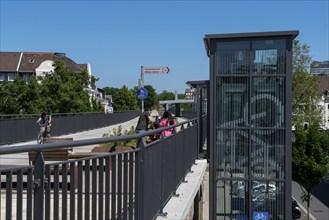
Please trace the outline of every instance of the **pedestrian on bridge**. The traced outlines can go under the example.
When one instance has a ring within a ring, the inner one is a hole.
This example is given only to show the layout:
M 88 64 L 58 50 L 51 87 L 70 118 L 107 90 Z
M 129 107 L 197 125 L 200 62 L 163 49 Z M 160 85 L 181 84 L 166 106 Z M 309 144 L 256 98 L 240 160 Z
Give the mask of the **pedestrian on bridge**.
M 176 124 L 175 120 L 171 113 L 170 113 L 167 111 L 166 110 L 163 114 L 163 115 L 159 124 L 160 127 L 164 127 L 169 126 Z M 162 136 L 164 137 L 168 136 L 172 134 L 174 130 L 174 128 L 170 128 L 170 129 L 163 131 L 162 132 Z
M 153 127 L 153 120 L 151 116 L 151 109 L 150 107 L 146 107 L 144 111 L 140 116 L 136 127 L 136 133 L 144 132 L 145 131 L 149 130 L 150 127 Z

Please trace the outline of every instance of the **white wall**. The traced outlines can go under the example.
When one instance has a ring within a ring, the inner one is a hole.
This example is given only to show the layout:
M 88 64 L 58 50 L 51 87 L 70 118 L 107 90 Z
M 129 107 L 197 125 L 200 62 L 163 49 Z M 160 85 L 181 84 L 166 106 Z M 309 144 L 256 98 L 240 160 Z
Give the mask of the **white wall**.
M 52 73 L 54 72 L 53 61 L 49 60 L 45 60 L 47 61 L 42 62 L 39 67 L 38 66 L 35 70 L 37 78 L 39 76 L 43 76 L 41 77 L 45 76 L 45 73 Z

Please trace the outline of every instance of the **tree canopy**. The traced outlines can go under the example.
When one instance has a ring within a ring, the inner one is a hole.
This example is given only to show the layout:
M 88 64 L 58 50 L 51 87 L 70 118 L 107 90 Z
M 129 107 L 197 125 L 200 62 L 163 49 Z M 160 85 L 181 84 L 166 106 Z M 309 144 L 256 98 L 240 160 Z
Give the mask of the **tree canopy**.
M 170 92 L 166 90 L 163 91 L 163 92 L 158 95 L 158 100 L 174 100 L 175 98 L 175 94 L 172 92 Z
M 301 45 L 298 41 L 294 41 L 293 64 L 292 87 L 292 121 L 294 126 L 302 126 L 303 123 L 306 122 L 310 124 L 317 124 L 321 123 L 322 118 L 322 114 L 321 109 L 318 104 L 321 99 L 319 85 L 317 76 L 314 76 L 309 73 L 309 69 L 311 64 L 311 57 L 309 54 L 309 46 L 305 44 Z
M 301 198 L 303 202 L 307 202 L 308 214 L 309 216 L 309 211 L 311 196 L 315 186 L 316 186 L 323 181 L 327 174 L 329 169 L 329 136 L 325 132 L 320 130 L 320 127 L 315 124 L 311 124 L 307 129 L 298 128 L 295 132 L 295 141 L 293 142 L 292 153 L 293 157 L 292 164 L 292 176 L 293 180 L 300 184 L 303 188 Z
M 112 104 L 115 111 L 122 111 L 131 110 L 135 110 L 138 108 L 137 103 L 137 98 L 133 90 L 129 89 L 128 88 L 128 87 L 124 85 L 120 88 L 108 87 L 103 88 L 106 94 L 110 94 L 112 97 Z
M 292 145 L 292 174 L 293 180 L 299 183 L 303 188 L 301 199 L 307 202 L 308 214 L 308 220 L 309 216 L 310 198 L 315 186 L 319 184 L 327 174 L 329 167 L 329 136 L 320 129 L 322 117 L 322 112 L 318 104 L 320 100 L 320 91 L 317 76 L 310 75 L 309 70 L 311 62 L 311 58 L 309 54 L 309 46 L 305 44 L 301 45 L 298 41 L 294 41 L 293 64 L 292 87 L 292 122 L 296 129 L 295 132 L 295 139 Z M 303 126 L 304 122 L 309 124 L 308 129 Z
M 102 111 L 102 106 L 98 103 L 91 99 L 86 88 L 94 86 L 95 79 L 89 76 L 88 71 L 75 72 L 66 67 L 61 61 L 54 61 L 55 72 L 44 77 L 39 77 L 38 79 L 34 76 L 31 77 L 29 82 L 27 83 L 18 76 L 13 82 L 8 81 L 4 81 L 0 88 L 0 95 L 1 99 L 0 104 L 0 114 L 36 114 L 41 112 L 44 107 L 48 107 L 51 112 L 65 113 L 80 112 Z

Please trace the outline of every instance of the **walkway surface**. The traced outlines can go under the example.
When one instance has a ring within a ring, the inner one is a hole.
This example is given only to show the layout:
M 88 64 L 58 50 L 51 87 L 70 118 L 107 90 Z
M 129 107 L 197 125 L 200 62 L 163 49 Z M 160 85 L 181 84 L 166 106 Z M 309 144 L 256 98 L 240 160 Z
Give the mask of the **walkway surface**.
M 117 124 L 105 127 L 92 130 L 64 135 L 58 136 L 53 136 L 51 137 L 65 138 L 70 137 L 74 139 L 72 140 L 83 140 L 96 138 L 100 138 L 104 135 L 102 134 L 110 133 L 108 132 L 113 133 L 113 129 L 117 129 L 121 125 L 123 131 L 128 130 L 133 126 L 135 127 L 138 121 L 138 117 L 129 121 L 119 124 Z M 9 164 L 24 165 L 28 165 L 28 154 L 26 153 L 21 153 L 23 154 L 0 155 L 0 164 Z M 73 152 L 90 152 L 92 148 L 96 146 L 97 145 L 90 145 L 88 146 L 82 147 L 78 147 L 73 149 Z M 29 141 L 20 143 L 16 143 L 12 145 L 6 145 L 10 147 L 11 146 L 15 145 L 16 146 L 32 144 L 36 144 L 36 140 L 32 140 L 34 141 Z M 4 147 L 5 145 L 2 145 L 4 146 L 0 146 L 0 147 Z

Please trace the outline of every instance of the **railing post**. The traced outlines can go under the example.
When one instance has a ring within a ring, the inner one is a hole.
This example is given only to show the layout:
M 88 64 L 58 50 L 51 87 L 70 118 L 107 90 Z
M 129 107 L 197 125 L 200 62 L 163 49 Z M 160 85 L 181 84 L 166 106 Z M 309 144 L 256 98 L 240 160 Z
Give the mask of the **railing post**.
M 45 164 L 43 155 L 41 151 L 39 151 L 36 156 L 34 168 L 34 180 L 33 184 L 34 194 L 34 219 L 44 219 L 44 185 L 45 181 L 44 180 L 44 176 Z
M 162 134 L 160 138 L 161 140 L 161 149 L 162 153 L 161 170 L 161 189 L 160 198 L 161 204 L 162 204 L 158 215 L 161 216 L 165 216 L 168 214 L 163 212 L 165 198 L 164 200 L 164 192 L 165 184 L 164 186 L 165 179 L 164 181 L 165 163 L 165 158 L 166 152 L 165 154 L 166 148 L 164 142 L 163 144 L 163 139 Z
M 135 219 L 144 219 L 145 214 L 145 210 L 144 205 L 145 207 L 144 199 L 145 187 L 144 183 L 145 173 L 144 167 L 145 153 L 145 147 L 144 138 L 140 138 L 138 142 L 137 148 L 142 149 L 136 154 L 137 158 L 137 169 L 136 173 L 137 181 L 137 187 L 136 185 L 137 195 L 136 214 Z

